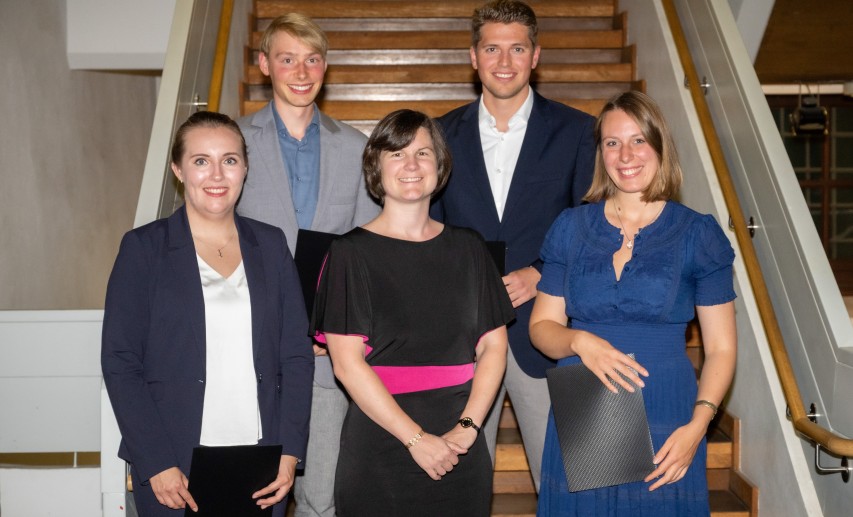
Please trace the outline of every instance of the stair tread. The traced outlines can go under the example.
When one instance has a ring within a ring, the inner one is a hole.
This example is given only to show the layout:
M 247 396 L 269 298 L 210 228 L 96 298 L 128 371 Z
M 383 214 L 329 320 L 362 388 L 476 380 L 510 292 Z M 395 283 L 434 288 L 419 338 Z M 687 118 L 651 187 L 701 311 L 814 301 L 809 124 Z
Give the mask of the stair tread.
M 324 81 L 329 84 L 344 83 L 370 84 L 375 83 L 471 83 L 476 81 L 476 71 L 468 64 L 369 65 L 337 65 L 328 69 Z M 633 72 L 631 63 L 561 63 L 559 64 L 543 64 L 536 69 L 533 75 L 532 82 L 629 82 L 633 80 Z M 269 78 L 263 75 L 257 65 L 245 66 L 245 83 L 250 84 L 269 84 Z
M 711 490 L 709 493 L 709 503 L 712 516 L 739 517 L 749 517 L 750 512 L 746 505 L 731 492 L 727 490 Z
M 430 17 L 446 17 L 469 18 L 474 10 L 482 4 L 482 0 L 460 0 L 453 2 L 438 2 L 431 4 L 427 12 L 421 3 L 406 1 L 383 1 L 327 0 L 323 2 L 317 2 L 313 0 L 255 0 L 255 15 L 260 18 L 270 18 L 292 11 L 300 11 L 313 18 L 329 17 L 329 13 L 334 13 L 334 17 L 359 18 L 385 17 L 390 18 L 413 18 L 424 17 L 426 11 Z M 613 0 L 540 0 L 534 5 L 538 17 L 598 17 L 615 15 L 615 6 Z
M 396 31 L 392 30 L 374 31 L 335 31 L 326 33 L 329 43 L 329 49 L 355 50 L 360 49 L 460 49 L 467 50 L 471 44 L 470 30 L 451 31 Z M 623 45 L 623 31 L 618 29 L 609 30 L 580 30 L 545 32 L 539 34 L 539 43 L 543 50 L 549 49 L 621 49 Z M 258 51 L 263 31 L 255 31 L 252 35 L 250 47 Z
M 533 494 L 493 494 L 491 517 L 515 517 L 528 516 L 532 517 L 536 515 L 537 497 L 535 493 Z
M 462 100 L 405 101 L 319 101 L 318 104 L 323 112 L 340 120 L 346 121 L 369 120 L 377 121 L 389 112 L 403 108 L 417 109 L 432 117 L 438 117 L 458 107 L 471 102 L 470 98 Z M 593 115 L 597 115 L 606 101 L 605 99 L 554 99 L 576 109 Z M 243 101 L 243 114 L 253 113 L 266 106 L 268 100 L 259 101 Z

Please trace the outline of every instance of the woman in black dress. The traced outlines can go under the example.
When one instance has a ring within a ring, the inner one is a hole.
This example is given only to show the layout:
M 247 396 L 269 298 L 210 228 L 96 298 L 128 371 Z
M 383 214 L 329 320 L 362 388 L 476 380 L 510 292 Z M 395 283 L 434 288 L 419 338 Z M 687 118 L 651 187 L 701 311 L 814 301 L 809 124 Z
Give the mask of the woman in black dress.
M 383 202 L 383 211 L 376 219 L 333 242 L 319 283 L 312 325 L 319 339 L 327 341 L 336 375 L 353 398 L 342 431 L 335 490 L 336 509 L 339 516 L 489 515 L 492 479 L 491 460 L 479 429 L 495 397 L 504 373 L 507 341 L 505 325 L 513 318 L 512 308 L 499 274 L 481 237 L 471 230 L 449 227 L 429 218 L 430 198 L 445 185 L 450 169 L 450 157 L 438 127 L 426 114 L 404 109 L 389 114 L 377 125 L 364 150 L 363 168 L 369 191 Z

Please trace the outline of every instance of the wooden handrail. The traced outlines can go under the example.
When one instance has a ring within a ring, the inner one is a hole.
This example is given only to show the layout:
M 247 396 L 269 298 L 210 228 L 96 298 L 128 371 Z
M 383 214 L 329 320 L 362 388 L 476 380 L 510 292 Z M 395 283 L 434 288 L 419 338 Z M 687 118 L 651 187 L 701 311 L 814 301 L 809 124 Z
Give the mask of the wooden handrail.
M 218 30 L 211 76 L 207 110 L 218 113 L 221 99 L 222 88 L 224 77 L 231 23 L 234 3 L 233 0 L 223 0 Z
M 673 0 L 662 0 L 663 5 L 681 63 L 685 71 L 690 90 L 721 188 L 732 222 L 759 311 L 770 349 L 795 430 L 801 433 L 834 454 L 841 456 L 853 456 L 853 440 L 845 438 L 811 421 L 805 411 L 801 396 L 759 262 L 743 214 L 707 102 L 701 89 L 699 78 Z

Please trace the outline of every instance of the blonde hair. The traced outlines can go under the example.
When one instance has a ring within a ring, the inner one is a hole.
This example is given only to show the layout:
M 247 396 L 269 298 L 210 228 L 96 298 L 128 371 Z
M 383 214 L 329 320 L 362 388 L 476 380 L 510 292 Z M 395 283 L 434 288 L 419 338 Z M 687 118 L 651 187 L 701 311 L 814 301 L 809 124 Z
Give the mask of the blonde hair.
M 608 100 L 597 119 L 594 129 L 594 137 L 597 147 L 593 179 L 589 190 L 584 197 L 584 201 L 595 202 L 611 198 L 616 192 L 616 187 L 608 175 L 601 158 L 601 127 L 604 117 L 612 111 L 621 110 L 631 117 L 638 125 L 644 138 L 657 154 L 659 164 L 659 168 L 651 183 L 643 193 L 642 200 L 648 202 L 672 199 L 681 187 L 683 176 L 673 139 L 659 106 L 650 96 L 638 91 L 629 91 L 617 95 Z
M 269 54 L 274 36 L 280 32 L 284 32 L 299 40 L 320 54 L 325 60 L 328 49 L 328 41 L 326 36 L 322 29 L 309 17 L 301 13 L 292 12 L 278 17 L 273 20 L 262 35 L 260 46 L 260 51 L 269 58 Z

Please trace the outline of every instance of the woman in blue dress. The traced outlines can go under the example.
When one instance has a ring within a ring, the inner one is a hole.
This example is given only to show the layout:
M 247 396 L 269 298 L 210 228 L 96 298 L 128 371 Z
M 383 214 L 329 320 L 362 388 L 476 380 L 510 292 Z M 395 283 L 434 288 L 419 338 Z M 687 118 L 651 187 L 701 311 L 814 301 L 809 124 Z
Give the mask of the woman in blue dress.
M 594 129 L 598 148 L 593 183 L 585 198 L 590 204 L 565 210 L 553 224 L 540 252 L 545 263 L 530 323 L 531 340 L 538 349 L 563 365 L 582 362 L 613 392 L 612 381 L 633 392 L 632 383 L 642 388 L 654 448 L 656 468 L 643 481 L 584 491 L 569 493 L 553 417 L 549 419 L 543 462 L 538 516 L 573 515 L 688 516 L 709 514 L 705 465 L 707 428 L 730 385 L 736 362 L 736 335 L 732 278 L 733 249 L 715 220 L 671 200 L 680 187 L 682 175 L 674 145 L 659 108 L 651 98 L 633 90 L 614 97 L 604 107 Z M 694 308 L 701 327 L 705 357 L 699 383 L 685 349 L 685 327 L 694 317 Z

